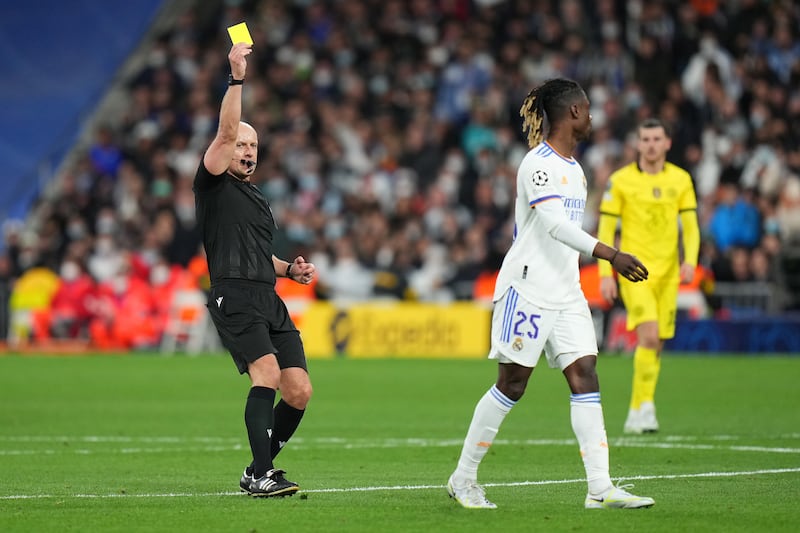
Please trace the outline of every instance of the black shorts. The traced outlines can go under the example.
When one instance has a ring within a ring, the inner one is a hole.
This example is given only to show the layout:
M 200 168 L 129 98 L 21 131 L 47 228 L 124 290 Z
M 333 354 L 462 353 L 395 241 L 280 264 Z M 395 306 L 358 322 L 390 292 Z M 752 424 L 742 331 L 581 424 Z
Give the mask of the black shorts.
M 260 283 L 231 280 L 226 280 L 211 287 L 207 306 L 224 346 L 228 349 L 240 373 L 247 373 L 248 364 L 267 354 L 274 354 L 281 369 L 293 367 L 307 368 L 303 344 L 299 332 L 295 326 L 284 303 L 274 291 L 274 287 Z

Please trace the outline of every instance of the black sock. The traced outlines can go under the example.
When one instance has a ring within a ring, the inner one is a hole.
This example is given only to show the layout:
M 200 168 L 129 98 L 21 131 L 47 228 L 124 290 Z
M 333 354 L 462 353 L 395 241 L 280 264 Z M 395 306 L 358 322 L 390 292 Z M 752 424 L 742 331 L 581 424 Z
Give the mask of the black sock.
M 246 403 L 245 414 L 245 422 L 253 458 L 254 477 L 260 478 L 269 470 L 273 468 L 270 452 L 271 446 L 271 435 L 274 425 L 273 407 L 276 391 L 268 387 L 253 386 L 250 390 Z
M 271 443 L 271 455 L 273 459 L 275 458 L 297 429 L 304 414 L 305 410 L 297 409 L 291 406 L 282 399 L 275 405 L 274 412 L 274 426 L 273 437 Z

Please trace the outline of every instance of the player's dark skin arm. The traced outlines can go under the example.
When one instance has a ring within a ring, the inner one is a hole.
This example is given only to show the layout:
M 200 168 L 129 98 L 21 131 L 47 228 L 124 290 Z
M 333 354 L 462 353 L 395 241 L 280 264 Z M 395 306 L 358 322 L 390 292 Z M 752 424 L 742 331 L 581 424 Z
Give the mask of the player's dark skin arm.
M 649 274 L 647 268 L 634 256 L 611 247 L 601 242 L 598 242 L 593 252 L 593 257 L 609 261 L 616 271 L 632 282 L 636 282 L 646 280 Z
M 634 256 L 611 247 L 599 241 L 592 252 L 593 257 L 609 261 L 619 274 L 634 282 L 646 280 L 649 273 L 645 266 Z M 579 394 L 599 391 L 599 383 L 595 369 L 595 357 L 582 357 L 563 370 L 572 393 Z M 497 385 L 498 389 L 509 398 L 516 401 L 522 397 L 533 369 L 513 363 L 499 363 Z

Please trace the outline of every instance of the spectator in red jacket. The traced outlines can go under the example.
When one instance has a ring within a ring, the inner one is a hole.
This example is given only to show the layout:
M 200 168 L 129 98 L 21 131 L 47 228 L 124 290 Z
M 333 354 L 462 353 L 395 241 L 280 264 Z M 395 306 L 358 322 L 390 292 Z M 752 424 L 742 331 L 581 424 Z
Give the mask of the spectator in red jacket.
M 90 325 L 90 334 L 92 342 L 100 349 L 117 349 L 148 348 L 156 346 L 159 340 L 151 291 L 147 281 L 143 280 L 132 273 L 128 259 L 122 265 L 115 275 L 99 285 L 92 306 L 94 317 Z
M 88 274 L 79 260 L 68 257 L 63 262 L 59 270 L 60 283 L 54 295 L 49 308 L 35 312 L 33 316 L 33 332 L 36 339 L 42 340 L 52 338 L 66 338 L 73 339 L 86 336 L 88 325 L 91 317 L 90 303 L 95 287 L 94 281 Z

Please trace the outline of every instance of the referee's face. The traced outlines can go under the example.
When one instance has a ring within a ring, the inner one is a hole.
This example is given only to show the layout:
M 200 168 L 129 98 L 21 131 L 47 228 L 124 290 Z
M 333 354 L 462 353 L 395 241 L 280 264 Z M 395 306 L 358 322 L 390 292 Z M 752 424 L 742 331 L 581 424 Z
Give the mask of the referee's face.
M 231 163 L 231 173 L 241 178 L 245 178 L 251 175 L 256 168 L 258 151 L 258 139 L 257 134 L 252 126 L 242 122 L 239 126 L 237 139 Z

